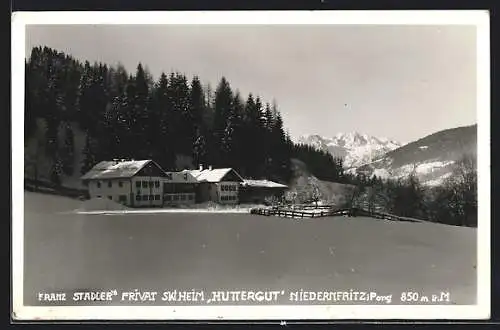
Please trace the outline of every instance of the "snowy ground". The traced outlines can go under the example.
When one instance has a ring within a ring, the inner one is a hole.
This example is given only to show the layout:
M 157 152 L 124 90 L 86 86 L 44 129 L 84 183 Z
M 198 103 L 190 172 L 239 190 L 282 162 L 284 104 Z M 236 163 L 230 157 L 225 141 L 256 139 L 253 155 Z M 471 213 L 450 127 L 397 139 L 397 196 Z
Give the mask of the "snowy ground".
M 109 215 L 132 214 L 138 215 L 143 214 L 185 213 L 249 213 L 252 208 L 265 206 L 254 204 L 230 205 L 232 204 L 225 205 L 217 204 L 212 202 L 173 206 L 162 208 L 130 208 L 116 202 L 103 198 L 95 198 L 90 200 L 82 201 L 77 208 L 71 211 L 63 211 L 59 213 L 64 214 L 97 215 Z
M 25 192 L 25 269 L 24 279 L 25 305 L 36 304 L 36 293 L 46 290 L 103 289 L 155 289 L 160 291 L 172 289 L 235 290 L 241 289 L 312 290 L 370 290 L 394 295 L 392 303 L 399 303 L 400 292 L 411 290 L 424 294 L 431 294 L 449 290 L 453 304 L 475 304 L 476 280 L 476 229 L 433 224 L 385 222 L 368 218 L 349 218 L 339 217 L 306 219 L 302 221 L 273 217 L 265 217 L 246 214 L 194 214 L 190 213 L 162 214 L 123 214 L 119 216 L 64 214 L 59 213 L 77 209 L 81 202 L 61 197 Z
M 229 208 L 219 209 L 214 208 L 212 209 L 208 208 L 204 209 L 202 208 L 197 209 L 193 208 L 163 208 L 141 209 L 112 210 L 93 210 L 95 211 L 79 210 L 61 212 L 61 214 L 68 214 L 93 215 L 130 215 L 165 214 L 188 213 L 249 213 L 251 208 L 252 207 L 240 207 L 236 208 Z

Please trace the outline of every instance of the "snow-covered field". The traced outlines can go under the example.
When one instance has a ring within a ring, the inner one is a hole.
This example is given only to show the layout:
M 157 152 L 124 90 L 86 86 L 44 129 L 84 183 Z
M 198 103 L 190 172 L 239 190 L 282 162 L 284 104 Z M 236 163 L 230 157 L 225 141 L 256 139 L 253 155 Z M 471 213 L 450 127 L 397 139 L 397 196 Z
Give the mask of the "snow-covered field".
M 179 206 L 174 206 L 162 208 L 130 208 L 116 202 L 103 198 L 96 198 L 80 202 L 79 206 L 75 209 L 70 211 L 62 211 L 61 214 L 74 214 L 97 215 L 143 214 L 183 213 L 249 213 L 252 208 L 265 206 L 254 204 L 234 205 L 222 205 L 210 202 Z
M 146 209 L 148 208 L 134 209 L 110 210 L 95 210 L 91 211 L 83 210 L 78 210 L 62 212 L 62 214 L 69 214 L 94 215 L 107 215 L 134 214 L 138 215 L 143 214 L 151 214 L 194 213 L 249 213 L 252 207 L 242 206 L 243 207 L 227 208 L 223 208 L 219 209 L 215 208 L 156 208 Z
M 60 214 L 78 208 L 81 202 L 61 197 L 25 192 L 24 284 L 25 304 L 36 304 L 36 292 L 47 290 L 65 290 L 98 288 L 124 290 L 142 289 L 157 290 L 181 289 L 220 290 L 264 289 L 289 290 L 369 290 L 393 295 L 392 303 L 399 303 L 399 295 L 404 291 L 415 291 L 421 294 L 432 294 L 448 290 L 453 304 L 474 304 L 476 297 L 476 230 L 429 223 L 395 223 L 360 217 L 354 218 L 335 217 L 306 219 L 299 221 L 275 217 L 266 217 L 244 214 L 205 213 L 123 214 L 119 216 L 71 214 Z

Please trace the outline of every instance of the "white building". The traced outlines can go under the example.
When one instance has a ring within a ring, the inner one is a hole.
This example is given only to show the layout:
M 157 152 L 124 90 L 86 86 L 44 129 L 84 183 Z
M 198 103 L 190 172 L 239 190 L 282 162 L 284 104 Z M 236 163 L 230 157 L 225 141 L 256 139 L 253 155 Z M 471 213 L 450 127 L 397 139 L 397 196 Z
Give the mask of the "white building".
M 81 178 L 88 187 L 90 198 L 106 198 L 130 206 L 137 207 L 162 206 L 165 204 L 175 204 L 190 203 L 194 202 L 194 195 L 195 189 L 194 185 L 196 181 L 191 175 L 177 172 L 166 172 L 155 162 L 151 160 L 114 160 L 100 162 Z
M 239 186 L 244 180 L 233 168 L 224 168 L 214 169 L 211 167 L 204 169 L 200 166 L 199 170 L 185 170 L 184 173 L 190 173 L 198 182 L 198 198 L 200 202 L 211 201 L 223 204 L 235 204 L 239 203 L 238 192 L 239 194 Z

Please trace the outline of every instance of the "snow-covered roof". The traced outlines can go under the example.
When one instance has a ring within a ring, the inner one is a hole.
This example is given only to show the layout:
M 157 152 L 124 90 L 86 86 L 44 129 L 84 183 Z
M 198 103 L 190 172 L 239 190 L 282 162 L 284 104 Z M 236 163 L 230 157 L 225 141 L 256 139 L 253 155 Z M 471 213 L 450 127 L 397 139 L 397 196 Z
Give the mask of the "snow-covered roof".
M 81 177 L 82 180 L 102 179 L 121 178 L 129 178 L 134 176 L 138 172 L 145 166 L 153 160 L 131 160 L 129 161 L 102 161 L 93 167 L 91 170 Z
M 187 170 L 190 174 L 194 176 L 198 182 L 208 182 L 212 183 L 221 182 L 225 176 L 231 172 L 233 172 L 238 179 L 239 177 L 239 181 L 244 181 L 244 179 L 235 171 L 231 168 L 216 168 L 218 169 Z
M 267 180 L 249 180 L 245 179 L 242 185 L 244 186 L 255 187 L 275 188 L 288 188 L 288 186 L 282 184 Z

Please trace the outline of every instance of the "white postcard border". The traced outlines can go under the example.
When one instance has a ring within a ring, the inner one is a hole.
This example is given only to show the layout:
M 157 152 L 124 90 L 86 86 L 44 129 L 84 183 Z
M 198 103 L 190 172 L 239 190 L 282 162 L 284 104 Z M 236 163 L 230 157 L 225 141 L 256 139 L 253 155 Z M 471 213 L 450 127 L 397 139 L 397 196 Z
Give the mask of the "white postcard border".
M 12 244 L 13 320 L 120 320 L 124 319 L 147 320 L 254 320 L 258 319 L 277 320 L 321 319 L 484 319 L 490 316 L 490 111 L 490 78 L 489 13 L 485 11 L 292 11 L 180 12 L 17 12 L 12 15 L 12 199 Z M 475 25 L 477 29 L 477 100 L 478 122 L 478 200 L 478 227 L 477 304 L 468 306 L 374 305 L 289 306 L 136 306 L 132 307 L 110 306 L 32 307 L 23 306 L 23 273 L 24 237 L 23 233 L 24 217 L 23 213 L 24 141 L 24 64 L 26 26 L 41 24 L 128 24 L 271 24 L 408 25 Z

